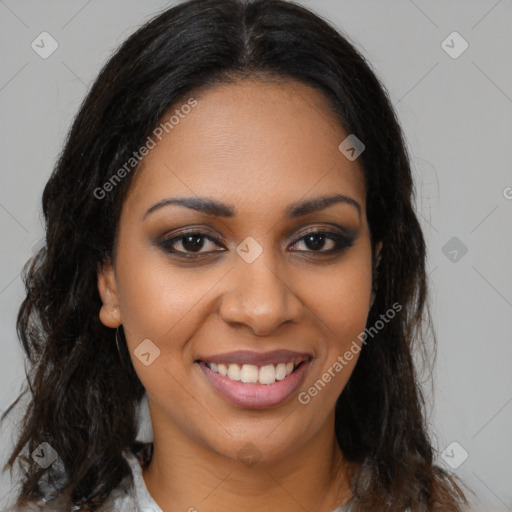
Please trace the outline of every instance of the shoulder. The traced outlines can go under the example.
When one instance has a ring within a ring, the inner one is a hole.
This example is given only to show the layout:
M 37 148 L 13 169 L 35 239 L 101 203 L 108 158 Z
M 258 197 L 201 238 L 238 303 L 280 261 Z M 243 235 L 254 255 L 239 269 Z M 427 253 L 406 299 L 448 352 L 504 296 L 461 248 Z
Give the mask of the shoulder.
M 66 510 L 69 506 L 66 499 L 64 497 L 60 497 L 53 500 L 49 501 L 40 500 L 40 501 L 28 503 L 22 506 L 12 506 L 9 508 L 7 508 L 5 512 L 47 512 L 51 511 L 58 512 Z
M 141 470 L 139 463 L 134 455 L 125 451 L 124 456 L 130 466 L 134 478 L 135 486 L 131 485 L 129 477 L 127 477 L 112 491 L 107 499 L 95 512 L 135 512 L 139 510 L 138 505 L 137 490 L 140 486 Z M 6 512 L 69 512 L 69 502 L 67 496 L 63 495 L 48 501 L 42 500 L 36 501 L 20 506 L 12 505 L 3 511 Z M 91 512 L 86 509 L 76 512 Z
M 115 489 L 99 509 L 96 512 L 135 512 L 137 509 L 135 500 L 132 492 L 120 489 Z M 32 502 L 22 506 L 8 508 L 3 512 L 69 512 L 69 501 L 62 497 L 60 497 L 46 502 L 44 501 Z M 78 512 L 92 512 L 85 508 Z

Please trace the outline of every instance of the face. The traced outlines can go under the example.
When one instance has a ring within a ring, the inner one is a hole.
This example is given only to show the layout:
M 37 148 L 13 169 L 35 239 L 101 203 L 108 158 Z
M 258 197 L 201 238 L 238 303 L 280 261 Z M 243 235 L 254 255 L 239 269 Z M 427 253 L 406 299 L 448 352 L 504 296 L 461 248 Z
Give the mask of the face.
M 337 148 L 347 136 L 334 118 L 320 92 L 296 82 L 272 83 L 244 81 L 217 87 L 195 97 L 197 102 L 146 156 L 131 185 L 121 213 L 115 262 L 100 271 L 98 285 L 103 302 L 99 318 L 108 327 L 123 326 L 134 367 L 147 392 L 155 436 L 161 430 L 233 459 L 248 442 L 255 444 L 262 460 L 274 461 L 306 445 L 315 436 L 332 434 L 335 402 L 348 380 L 358 358 L 359 334 L 364 330 L 371 302 L 372 266 L 370 237 L 366 217 L 365 186 L 358 160 L 350 161 Z M 342 357 L 349 350 L 353 357 Z

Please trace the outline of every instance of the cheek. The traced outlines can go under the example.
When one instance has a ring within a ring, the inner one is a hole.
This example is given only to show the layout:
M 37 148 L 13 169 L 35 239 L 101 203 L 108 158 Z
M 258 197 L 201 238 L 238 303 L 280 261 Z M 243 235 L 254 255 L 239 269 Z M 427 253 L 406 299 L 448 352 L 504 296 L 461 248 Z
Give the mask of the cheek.
M 308 285 L 308 306 L 314 314 L 318 321 L 318 327 L 325 333 L 330 345 L 334 345 L 340 350 L 364 329 L 369 311 L 372 280 L 371 275 L 371 261 L 368 253 L 360 254 L 355 253 L 329 272 L 319 273 L 314 286 Z
M 322 345 L 318 347 L 316 368 L 306 386 L 305 392 L 300 403 L 312 405 L 313 409 L 322 417 L 326 410 L 331 409 L 347 383 L 360 355 L 361 343 L 358 337 L 365 329 L 368 316 L 372 281 L 370 250 L 356 250 L 328 273 L 322 273 L 314 289 L 310 286 L 308 305 L 313 312 L 317 332 L 322 332 Z
M 310 305 L 315 314 L 317 331 L 322 333 L 322 345 L 318 347 L 315 369 L 298 398 L 299 404 L 310 409 L 309 428 L 314 430 L 319 427 L 327 411 L 332 410 L 339 396 L 345 387 L 359 358 L 362 343 L 357 337 L 364 331 L 368 317 L 371 288 L 371 264 L 365 264 L 366 259 L 362 258 L 330 274 L 329 278 L 320 282 L 315 292 L 310 293 Z
M 205 309 L 209 303 L 210 294 L 215 291 L 215 286 L 226 272 L 226 269 L 201 267 L 189 268 L 171 263 L 157 247 L 150 250 L 128 240 L 123 247 L 121 238 L 117 265 L 119 299 L 122 315 L 122 323 L 134 368 L 143 385 L 152 397 L 168 397 L 171 389 L 178 393 L 189 378 L 193 367 L 190 363 L 193 359 L 191 340 L 199 328 L 205 321 L 208 313 Z M 138 355 L 150 351 L 150 364 L 146 365 Z M 172 395 L 177 402 L 182 401 L 180 393 Z
M 153 338 L 161 342 L 165 339 L 182 339 L 176 336 L 176 332 L 182 330 L 207 293 L 218 280 L 217 272 L 207 272 L 197 268 L 193 270 L 173 264 L 160 249 L 155 247 L 150 249 L 127 241 L 119 252 L 119 258 L 116 265 L 119 278 L 118 284 L 120 305 L 123 316 L 123 324 L 127 332 L 132 334 L 132 344 L 138 339 Z

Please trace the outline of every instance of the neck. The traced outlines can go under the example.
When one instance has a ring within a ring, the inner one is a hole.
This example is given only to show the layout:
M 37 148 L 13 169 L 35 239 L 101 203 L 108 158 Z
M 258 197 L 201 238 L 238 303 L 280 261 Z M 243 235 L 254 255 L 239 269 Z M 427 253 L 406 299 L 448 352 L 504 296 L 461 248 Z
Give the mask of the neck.
M 195 442 L 181 432 L 170 428 L 168 422 L 163 429 L 157 418 L 153 418 L 154 442 L 154 453 L 150 465 L 143 470 L 143 477 L 149 492 L 164 512 L 185 511 L 195 511 L 205 512 L 222 510 L 228 512 L 243 510 L 249 512 L 265 509 L 270 511 L 291 512 L 314 510 L 321 512 L 331 512 L 350 497 L 347 472 L 348 465 L 343 458 L 334 434 L 334 414 L 332 414 L 319 432 L 296 450 L 278 461 L 250 460 L 227 458 L 217 453 L 209 447 Z

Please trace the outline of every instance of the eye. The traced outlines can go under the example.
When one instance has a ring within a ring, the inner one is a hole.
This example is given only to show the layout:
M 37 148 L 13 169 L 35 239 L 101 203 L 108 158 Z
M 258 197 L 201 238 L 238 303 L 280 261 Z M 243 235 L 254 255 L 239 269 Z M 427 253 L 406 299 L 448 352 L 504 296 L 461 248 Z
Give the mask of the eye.
M 218 242 L 212 237 L 203 232 L 193 231 L 185 232 L 173 237 L 158 243 L 166 252 L 182 255 L 188 258 L 193 258 L 207 253 L 216 252 L 223 252 L 221 251 L 201 251 L 205 245 L 205 240 L 218 245 Z M 176 250 L 180 247 L 185 250 Z
M 296 252 L 313 252 L 329 254 L 341 251 L 352 246 L 354 241 L 354 237 L 347 236 L 332 232 L 318 230 L 314 231 L 310 231 L 298 239 L 292 246 L 292 247 L 301 243 L 309 249 L 305 250 L 299 250 Z M 325 248 L 326 244 L 329 246 L 327 250 L 319 250 Z

